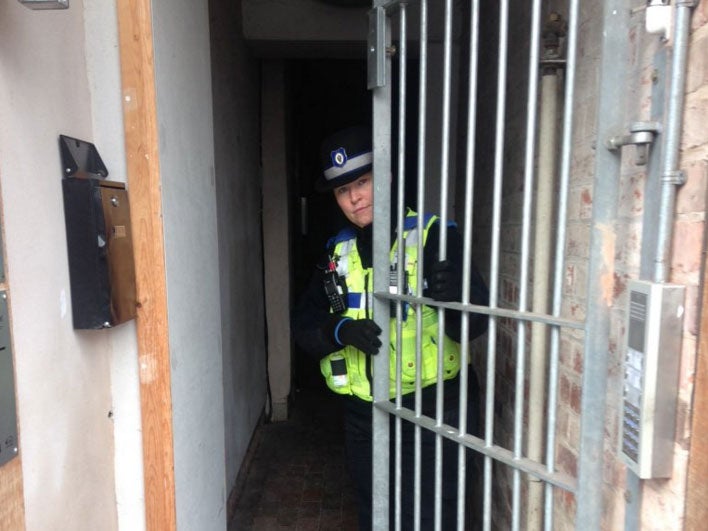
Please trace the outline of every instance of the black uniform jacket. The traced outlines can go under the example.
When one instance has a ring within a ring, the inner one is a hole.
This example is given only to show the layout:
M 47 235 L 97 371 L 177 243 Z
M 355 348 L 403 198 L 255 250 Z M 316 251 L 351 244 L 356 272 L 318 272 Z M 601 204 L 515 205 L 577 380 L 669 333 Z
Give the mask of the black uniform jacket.
M 323 266 L 316 267 L 309 284 L 296 303 L 292 321 L 292 328 L 295 341 L 301 349 L 318 360 L 325 355 L 343 348 L 334 340 L 334 330 L 342 316 L 330 313 L 330 308 L 323 284 Z M 424 278 L 428 278 L 431 266 L 439 261 L 439 223 L 435 223 L 429 230 L 424 250 Z M 461 235 L 454 225 L 447 228 L 447 259 L 453 263 L 461 275 L 463 243 Z M 372 266 L 372 224 L 362 229 L 356 228 L 357 246 L 362 262 L 363 267 L 368 268 Z M 473 264 L 471 272 L 470 303 L 484 305 L 488 305 L 488 292 L 485 282 Z M 454 340 L 459 342 L 460 336 L 461 312 L 448 310 L 446 314 L 445 333 Z M 488 321 L 487 315 L 470 313 L 469 322 L 469 340 L 473 339 L 486 332 Z M 326 264 L 328 259 L 326 253 L 321 264 Z M 384 346 L 388 342 L 383 340 Z

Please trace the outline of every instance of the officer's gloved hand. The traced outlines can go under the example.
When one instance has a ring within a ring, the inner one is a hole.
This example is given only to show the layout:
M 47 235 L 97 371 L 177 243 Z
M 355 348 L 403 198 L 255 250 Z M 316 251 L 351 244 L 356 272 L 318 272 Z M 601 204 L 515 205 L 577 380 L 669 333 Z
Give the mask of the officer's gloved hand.
M 447 259 L 436 263 L 431 266 L 430 278 L 428 280 L 428 295 L 433 299 L 439 301 L 451 301 L 460 300 L 462 288 L 462 277 L 461 273 L 455 265 Z
M 367 354 L 372 355 L 377 354 L 382 343 L 378 336 L 381 334 L 382 330 L 372 319 L 361 319 L 355 320 L 346 318 L 339 322 L 335 330 L 335 338 L 341 346 L 350 345 Z

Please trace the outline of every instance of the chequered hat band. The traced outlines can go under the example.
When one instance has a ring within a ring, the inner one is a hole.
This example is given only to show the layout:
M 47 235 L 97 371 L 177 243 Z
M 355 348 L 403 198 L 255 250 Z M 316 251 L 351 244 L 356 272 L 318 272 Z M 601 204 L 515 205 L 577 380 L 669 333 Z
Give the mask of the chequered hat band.
M 373 160 L 373 155 L 371 151 L 368 151 L 350 158 L 346 159 L 343 165 L 339 166 L 336 165 L 329 168 L 324 171 L 324 176 L 327 181 L 331 181 L 352 172 L 372 164 Z

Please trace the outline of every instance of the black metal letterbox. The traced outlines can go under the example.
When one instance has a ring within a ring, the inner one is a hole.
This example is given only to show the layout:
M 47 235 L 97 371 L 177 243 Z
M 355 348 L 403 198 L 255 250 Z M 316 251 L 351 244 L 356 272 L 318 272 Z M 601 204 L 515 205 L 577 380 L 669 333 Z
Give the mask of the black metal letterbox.
M 107 175 L 107 171 L 93 145 L 73 138 L 62 136 L 60 140 L 64 172 L 63 191 L 71 290 L 73 325 L 75 329 L 97 329 L 111 327 L 134 318 L 136 313 L 135 277 L 128 196 L 124 184 L 100 179 L 93 177 Z M 67 144 L 73 149 L 92 148 L 95 153 L 88 155 L 71 156 Z M 90 163 L 87 170 L 81 162 L 82 158 Z M 67 156 L 71 157 L 67 164 Z

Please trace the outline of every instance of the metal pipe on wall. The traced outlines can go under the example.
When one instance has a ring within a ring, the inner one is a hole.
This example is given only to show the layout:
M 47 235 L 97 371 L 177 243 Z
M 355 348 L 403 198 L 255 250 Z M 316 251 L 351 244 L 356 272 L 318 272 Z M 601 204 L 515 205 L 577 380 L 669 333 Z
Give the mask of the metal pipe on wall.
M 558 80 L 557 73 L 553 72 L 542 75 L 541 90 L 541 104 L 539 137 L 540 141 L 534 234 L 535 246 L 533 269 L 533 285 L 532 312 L 548 314 L 549 272 L 551 261 L 552 231 L 553 191 L 556 163 L 555 158 L 556 136 L 557 90 Z M 548 341 L 547 325 L 535 321 L 532 325 L 529 367 L 528 458 L 541 462 L 543 454 L 544 412 L 546 376 L 546 361 Z M 534 478 L 530 480 L 528 487 L 527 529 L 532 530 L 541 528 L 542 516 L 541 512 L 543 487 L 540 481 Z
M 557 165 L 558 95 L 559 74 L 558 69 L 560 65 L 557 61 L 560 55 L 559 39 L 563 33 L 563 21 L 558 13 L 551 13 L 544 29 L 544 58 L 541 62 L 542 68 L 539 128 L 539 148 L 537 166 L 537 183 L 535 213 L 532 312 L 546 314 L 549 310 L 549 293 L 553 228 L 552 219 L 554 208 L 554 185 Z M 527 457 L 542 462 L 545 418 L 545 396 L 548 344 L 548 330 L 546 325 L 535 321 L 532 326 L 529 360 L 529 389 Z M 543 484 L 537 478 L 530 478 L 528 488 L 526 530 L 536 530 L 542 527 Z
M 691 11 L 697 2 L 693 0 L 677 0 L 675 7 L 674 36 L 671 72 L 665 130 L 662 140 L 663 161 L 662 166 L 662 182 L 654 276 L 656 282 L 666 282 L 668 276 L 669 260 L 675 204 L 676 188 L 683 182 L 679 170 L 679 155 L 686 73 Z
M 563 111 L 561 134 L 559 181 L 558 186 L 557 227 L 555 237 L 555 258 L 554 263 L 552 316 L 557 317 L 561 315 L 564 283 L 565 246 L 567 230 L 568 194 L 571 170 L 571 160 L 573 145 L 573 113 Z M 546 445 L 546 470 L 555 471 L 556 441 L 556 429 L 559 380 L 560 326 L 551 326 L 549 358 Z M 574 108 L 575 96 L 575 83 L 577 60 L 577 48 L 579 17 L 579 0 L 569 0 L 568 5 L 568 18 L 565 30 L 564 100 L 562 106 L 564 110 Z M 553 520 L 554 510 L 554 490 L 550 483 L 545 484 L 544 530 L 549 531 L 555 528 Z
M 684 97 L 691 10 L 697 2 L 691 0 L 685 1 L 677 0 L 674 13 L 673 44 L 667 108 L 664 123 L 664 134 L 662 134 L 662 146 L 661 185 L 658 226 L 654 262 L 653 280 L 658 283 L 665 283 L 669 276 L 671 241 L 674 221 L 676 189 L 683 182 L 679 167 L 679 155 Z M 630 470 L 627 470 L 626 489 L 628 496 L 628 502 L 625 509 L 625 529 L 630 531 L 641 528 L 642 497 L 642 480 Z
M 522 211 L 518 307 L 520 312 L 528 311 L 529 271 L 530 249 L 531 238 L 530 234 L 532 213 L 532 201 L 535 173 L 535 158 L 537 115 L 539 79 L 538 65 L 540 57 L 541 17 L 541 1 L 535 0 L 532 7 L 529 59 L 529 68 L 526 127 Z M 524 428 L 526 362 L 527 358 L 526 341 L 527 328 L 525 321 L 519 320 L 517 324 L 514 387 L 514 411 L 513 450 L 515 458 L 523 455 L 523 426 Z M 512 479 L 512 530 L 521 529 L 521 485 L 522 479 L 519 469 L 514 469 Z

